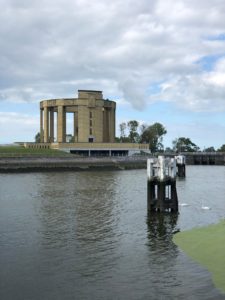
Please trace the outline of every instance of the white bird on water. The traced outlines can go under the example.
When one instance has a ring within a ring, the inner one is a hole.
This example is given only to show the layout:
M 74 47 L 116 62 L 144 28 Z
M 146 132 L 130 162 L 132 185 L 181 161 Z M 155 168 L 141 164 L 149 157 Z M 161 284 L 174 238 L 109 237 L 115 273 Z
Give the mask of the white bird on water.
M 179 203 L 179 206 L 184 207 L 186 207 L 190 205 L 187 203 Z
M 205 210 L 209 210 L 212 209 L 208 206 L 204 206 L 202 201 L 201 209 Z

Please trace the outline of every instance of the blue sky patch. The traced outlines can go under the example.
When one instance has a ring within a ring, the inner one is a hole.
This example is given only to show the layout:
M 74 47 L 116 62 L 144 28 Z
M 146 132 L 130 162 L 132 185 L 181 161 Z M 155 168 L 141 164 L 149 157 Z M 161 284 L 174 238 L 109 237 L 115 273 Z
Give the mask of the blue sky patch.
M 199 64 L 204 71 L 211 71 L 213 70 L 215 65 L 218 61 L 219 60 L 224 57 L 225 57 L 225 53 L 223 54 L 218 54 L 206 56 L 203 57 L 195 63 Z
M 207 37 L 208 40 L 213 41 L 218 41 L 219 39 L 219 41 L 223 40 L 221 41 L 225 40 L 225 33 L 220 33 L 222 34 Z

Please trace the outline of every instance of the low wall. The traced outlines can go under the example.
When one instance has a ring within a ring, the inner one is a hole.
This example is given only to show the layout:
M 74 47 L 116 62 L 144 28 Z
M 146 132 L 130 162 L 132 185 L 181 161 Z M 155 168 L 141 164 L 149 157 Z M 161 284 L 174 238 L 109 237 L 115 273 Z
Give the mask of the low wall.
M 128 149 L 149 150 L 149 145 L 147 144 L 127 143 L 24 143 L 25 148 L 36 148 L 43 149 L 41 148 L 62 149 L 117 149 L 119 150 Z
M 225 165 L 225 153 L 219 152 L 208 153 L 204 152 L 201 152 L 197 153 L 182 153 L 186 158 L 186 164 L 191 165 Z
M 146 158 L 119 158 L 115 159 L 111 158 L 72 158 L 68 157 L 62 158 L 56 158 L 52 157 L 46 158 L 23 157 L 19 158 L 0 158 L 0 173 L 24 172 L 53 171 L 72 171 L 111 170 L 141 169 L 146 168 Z

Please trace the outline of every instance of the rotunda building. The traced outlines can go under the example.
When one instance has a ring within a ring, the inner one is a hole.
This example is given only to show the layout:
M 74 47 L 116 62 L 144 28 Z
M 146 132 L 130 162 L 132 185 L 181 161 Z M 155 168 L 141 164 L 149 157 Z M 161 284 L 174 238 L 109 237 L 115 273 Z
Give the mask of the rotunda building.
M 73 114 L 73 133 L 72 142 L 107 143 L 113 143 L 115 139 L 115 120 L 116 102 L 107 99 L 103 99 L 102 91 L 84 90 L 78 90 L 78 98 L 69 98 L 44 100 L 40 102 L 40 129 L 41 143 L 66 143 L 67 128 L 66 124 L 67 114 Z

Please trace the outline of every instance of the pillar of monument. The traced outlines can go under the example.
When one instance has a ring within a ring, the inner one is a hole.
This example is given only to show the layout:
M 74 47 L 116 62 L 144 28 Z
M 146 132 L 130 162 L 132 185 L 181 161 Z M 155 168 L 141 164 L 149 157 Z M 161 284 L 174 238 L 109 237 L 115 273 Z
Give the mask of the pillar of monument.
M 107 109 L 107 120 L 106 118 L 107 122 L 108 125 L 107 126 L 108 130 L 107 135 L 107 142 L 110 142 L 110 130 L 111 126 L 110 121 L 110 109 Z
M 43 129 L 43 109 L 40 109 L 40 142 L 43 143 L 44 142 Z
M 104 108 L 103 109 L 103 142 L 109 142 L 109 118 L 108 109 Z
M 113 113 L 112 111 L 113 115 L 112 117 L 113 119 L 113 126 L 112 137 L 112 141 L 115 142 L 115 138 L 116 132 L 115 127 L 116 121 L 116 117 L 115 108 L 113 108 Z
M 65 109 L 61 104 L 59 107 L 58 105 L 57 122 L 57 142 L 60 143 L 65 142 Z
M 66 107 L 63 107 L 63 142 L 66 142 Z
M 112 107 L 109 111 L 109 121 L 108 119 L 109 125 L 109 142 L 114 142 L 115 130 L 115 117 L 114 110 Z
M 77 114 L 79 113 L 75 112 L 74 115 L 74 142 L 78 142 L 78 115 Z
M 49 113 L 50 121 L 50 139 L 49 139 L 52 144 L 54 141 L 54 108 L 51 108 Z
M 49 141 L 49 116 L 48 107 L 44 107 L 44 143 L 48 143 Z

